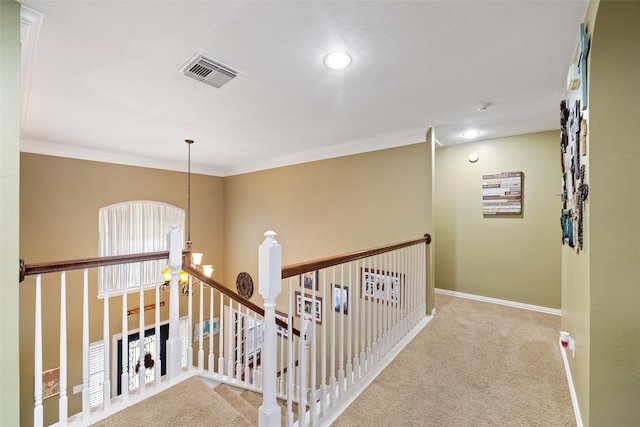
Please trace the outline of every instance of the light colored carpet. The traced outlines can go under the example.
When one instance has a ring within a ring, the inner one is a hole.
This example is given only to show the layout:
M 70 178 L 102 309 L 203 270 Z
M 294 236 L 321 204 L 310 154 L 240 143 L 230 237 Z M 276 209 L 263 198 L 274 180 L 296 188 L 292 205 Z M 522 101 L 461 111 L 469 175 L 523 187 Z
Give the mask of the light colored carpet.
M 493 426 L 575 426 L 575 420 L 569 391 L 558 344 L 560 320 L 557 316 L 437 294 L 436 299 L 437 315 L 409 344 L 334 423 L 333 427 L 378 426 L 436 426 L 440 427 Z
M 409 344 L 334 423 L 334 427 L 405 426 L 446 427 L 507 426 L 576 426 L 569 391 L 558 345 L 560 318 L 556 316 L 436 294 L 437 315 Z M 102 427 L 123 426 L 241 426 L 256 425 L 257 408 L 260 403 L 259 396 L 221 386 L 212 389 L 195 376 L 95 424 Z
M 192 377 L 147 399 L 121 411 L 106 419 L 95 424 L 96 427 L 145 426 L 153 427 L 188 426 L 226 427 L 255 425 L 236 410 L 225 399 L 197 377 Z

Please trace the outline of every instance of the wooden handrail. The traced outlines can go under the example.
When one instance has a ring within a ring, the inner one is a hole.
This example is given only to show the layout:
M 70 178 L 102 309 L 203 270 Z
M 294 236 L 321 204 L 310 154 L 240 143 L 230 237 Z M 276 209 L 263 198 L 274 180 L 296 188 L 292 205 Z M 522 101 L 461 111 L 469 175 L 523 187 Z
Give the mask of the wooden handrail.
M 155 252 L 80 259 L 52 262 L 26 264 L 23 258 L 19 260 L 19 275 L 20 283 L 24 282 L 26 276 L 74 270 L 81 270 L 87 268 L 92 268 L 146 261 L 165 259 L 169 259 L 169 251 Z M 264 317 L 264 310 L 252 302 L 242 298 L 238 295 L 218 282 L 205 276 L 202 272 L 190 266 L 189 261 L 191 258 L 191 251 L 187 249 L 182 251 L 183 264 L 182 269 L 193 276 L 215 289 L 256 312 L 260 315 Z M 286 329 L 288 327 L 286 323 L 280 319 L 276 319 L 276 324 Z M 292 328 L 295 335 L 300 336 L 299 330 Z
M 53 262 L 49 262 L 29 264 L 25 264 L 24 260 L 20 258 L 20 282 L 22 283 L 26 276 L 33 275 L 65 271 L 99 267 L 137 262 L 165 259 L 169 259 L 169 251 L 162 251 L 160 252 L 155 252 L 135 254 L 100 257 L 81 259 Z M 183 250 L 183 258 L 191 252 L 187 250 Z
M 22 284 L 26 276 L 33 275 L 114 265 L 163 259 L 169 259 L 169 251 L 80 259 L 66 261 L 26 264 L 23 259 L 19 259 L 19 277 Z M 282 279 L 302 274 L 309 271 L 313 271 L 353 261 L 422 243 L 430 245 L 431 237 L 428 233 L 421 238 L 384 246 L 332 256 L 282 267 Z M 261 307 L 242 297 L 220 283 L 206 276 L 200 271 L 192 267 L 189 262 L 191 258 L 191 251 L 187 249 L 182 251 L 183 263 L 182 269 L 203 282 L 237 302 L 242 304 L 264 317 L 264 311 Z M 287 324 L 280 319 L 276 319 L 277 325 L 287 329 Z M 299 330 L 293 328 L 294 335 L 300 336 Z
M 193 267 L 189 264 L 190 256 L 183 256 L 183 261 L 182 270 L 216 290 L 237 302 L 247 307 L 258 314 L 264 317 L 265 312 L 263 308 L 244 298 L 239 295 L 215 280 L 206 276 L 203 272 Z M 282 328 L 287 329 L 289 325 L 280 319 L 276 318 L 276 324 Z M 292 327 L 293 334 L 299 337 L 301 332 L 297 329 Z
M 345 263 L 388 252 L 410 246 L 422 243 L 426 244 L 430 244 L 431 240 L 430 234 L 425 234 L 422 238 L 374 248 L 322 258 L 301 263 L 287 265 L 282 267 L 282 278 L 284 279 L 305 273 L 310 271 L 314 271 Z

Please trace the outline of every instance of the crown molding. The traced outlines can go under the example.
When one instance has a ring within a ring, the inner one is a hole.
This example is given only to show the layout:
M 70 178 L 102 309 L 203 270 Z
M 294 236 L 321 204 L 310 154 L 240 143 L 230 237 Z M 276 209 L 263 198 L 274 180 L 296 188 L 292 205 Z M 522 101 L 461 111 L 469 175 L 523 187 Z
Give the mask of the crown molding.
M 20 11 L 20 29 L 21 51 L 21 125 L 24 129 L 29 102 L 32 71 L 34 66 L 41 25 L 44 15 L 38 11 L 22 5 Z
M 322 148 L 265 160 L 258 162 L 238 167 L 228 168 L 224 170 L 224 176 L 230 176 L 282 167 L 339 157 L 358 154 L 420 143 L 426 141 L 426 134 L 428 127 L 421 127 L 370 138 L 360 139 L 350 143 L 342 145 Z
M 187 172 L 187 165 L 180 162 L 139 157 L 73 146 L 26 139 L 22 139 L 20 145 L 21 152 L 77 159 L 132 166 L 174 171 L 183 172 Z M 213 176 L 223 176 L 223 169 L 207 167 L 191 164 L 191 173 Z
M 349 144 L 322 148 L 262 161 L 243 166 L 224 169 L 192 164 L 192 173 L 221 177 L 237 175 L 333 158 L 341 157 L 420 143 L 425 141 L 426 129 L 422 127 L 371 138 L 361 139 Z M 127 155 L 75 146 L 28 139 L 22 139 L 20 145 L 21 152 L 117 164 L 183 172 L 186 172 L 186 167 L 178 162 Z

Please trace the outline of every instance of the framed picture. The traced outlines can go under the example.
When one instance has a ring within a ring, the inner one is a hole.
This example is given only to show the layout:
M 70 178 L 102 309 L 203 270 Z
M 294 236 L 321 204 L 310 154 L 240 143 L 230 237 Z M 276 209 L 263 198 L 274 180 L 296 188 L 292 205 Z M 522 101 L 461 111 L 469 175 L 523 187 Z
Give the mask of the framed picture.
M 288 338 L 288 329 L 282 327 L 278 325 L 276 325 L 277 333 L 278 336 L 281 336 L 285 338 Z M 276 311 L 275 313 L 276 319 L 278 319 L 288 324 L 288 316 L 282 312 Z
M 376 301 L 391 303 L 402 303 L 401 295 L 404 276 L 398 273 L 376 270 L 371 270 L 366 267 L 361 270 L 361 297 L 367 299 L 372 299 Z
M 334 310 L 339 313 L 348 314 L 348 287 L 341 286 L 340 284 L 334 284 L 332 294 L 332 302 Z
M 304 293 L 304 300 L 301 292 L 295 291 L 296 303 L 296 315 L 300 317 L 302 312 L 304 309 L 304 314 L 310 315 L 314 319 L 317 324 L 322 324 L 322 297 L 315 297 L 315 299 L 310 295 Z
M 315 290 L 317 291 L 319 290 L 318 279 L 318 274 L 317 269 L 316 271 L 312 271 L 304 273 L 300 276 L 300 282 L 301 286 L 307 289 L 313 289 L 315 283 Z
M 53 369 L 42 372 L 42 398 L 45 399 L 60 393 L 60 367 Z
M 210 335 L 217 335 L 219 332 L 219 317 L 215 317 L 212 324 L 210 320 L 204 320 L 202 329 L 203 333 L 203 340 L 208 339 Z M 199 330 L 200 322 L 195 323 L 193 330 L 193 342 L 199 342 Z

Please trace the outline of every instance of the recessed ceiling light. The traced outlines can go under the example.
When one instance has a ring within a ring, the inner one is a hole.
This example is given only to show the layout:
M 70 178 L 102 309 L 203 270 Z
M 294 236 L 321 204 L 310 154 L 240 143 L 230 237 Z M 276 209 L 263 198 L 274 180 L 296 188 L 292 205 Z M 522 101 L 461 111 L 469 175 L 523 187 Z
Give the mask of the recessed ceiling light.
M 463 138 L 464 137 L 467 138 L 471 138 L 479 136 L 481 132 L 477 130 L 468 130 L 462 133 Z
M 351 62 L 351 58 L 346 52 L 334 52 L 330 53 L 325 57 L 324 62 L 326 66 L 332 69 L 343 69 L 349 66 Z

